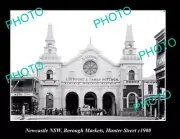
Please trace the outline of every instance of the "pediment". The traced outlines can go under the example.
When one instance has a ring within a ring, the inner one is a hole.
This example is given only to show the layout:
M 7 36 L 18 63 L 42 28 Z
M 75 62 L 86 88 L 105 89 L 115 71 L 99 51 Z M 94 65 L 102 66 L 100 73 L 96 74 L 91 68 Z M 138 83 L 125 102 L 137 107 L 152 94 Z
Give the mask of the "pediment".
M 81 50 L 79 54 L 68 62 L 67 63 L 63 63 L 63 66 L 66 66 L 72 63 L 81 59 L 85 60 L 88 59 L 93 59 L 98 60 L 96 59 L 100 58 L 107 62 L 113 66 L 118 66 L 110 60 L 106 58 L 106 57 L 102 55 L 101 51 L 97 49 L 91 44 L 90 44 L 83 50 Z

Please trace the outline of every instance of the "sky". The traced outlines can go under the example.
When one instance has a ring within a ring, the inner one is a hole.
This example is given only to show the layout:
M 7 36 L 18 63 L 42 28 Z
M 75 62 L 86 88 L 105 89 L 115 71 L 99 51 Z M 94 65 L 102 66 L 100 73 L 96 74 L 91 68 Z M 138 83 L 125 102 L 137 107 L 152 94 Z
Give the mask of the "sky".
M 117 64 L 120 60 L 123 54 L 122 50 L 125 46 L 124 43 L 126 34 L 127 24 L 131 24 L 132 26 L 134 41 L 135 39 L 134 47 L 137 48 L 137 53 L 142 50 L 150 50 L 150 47 L 154 46 L 156 43 L 154 36 L 164 28 L 165 28 L 165 19 L 166 15 L 163 10 L 158 10 L 144 11 L 132 10 L 130 15 L 126 15 L 122 14 L 122 18 L 118 16 L 116 21 L 111 21 L 108 25 L 107 21 L 104 26 L 99 24 L 98 28 L 95 27 L 93 20 L 101 18 L 105 19 L 105 15 L 108 15 L 113 12 L 116 13 L 115 10 L 99 11 L 54 11 L 44 10 L 43 16 L 37 16 L 33 12 L 34 20 L 29 13 L 29 22 L 16 23 L 17 26 L 11 25 L 11 72 L 16 72 L 21 69 L 35 63 L 39 60 L 39 57 L 43 54 L 45 45 L 46 45 L 45 41 L 47 34 L 47 30 L 48 24 L 53 24 L 53 33 L 55 41 L 56 41 L 55 46 L 57 48 L 57 52 L 60 57 L 62 62 L 67 62 L 79 54 L 79 52 L 87 47 L 91 37 L 91 42 L 94 47 L 102 51 L 102 55 L 106 57 L 110 60 Z M 151 55 L 149 58 L 147 55 L 143 57 L 144 66 L 143 64 L 143 77 L 148 77 L 155 74 L 154 69 L 156 67 L 156 55 Z M 28 12 L 24 10 L 19 11 L 11 10 L 11 19 L 17 20 L 17 16 L 21 16 L 23 14 Z

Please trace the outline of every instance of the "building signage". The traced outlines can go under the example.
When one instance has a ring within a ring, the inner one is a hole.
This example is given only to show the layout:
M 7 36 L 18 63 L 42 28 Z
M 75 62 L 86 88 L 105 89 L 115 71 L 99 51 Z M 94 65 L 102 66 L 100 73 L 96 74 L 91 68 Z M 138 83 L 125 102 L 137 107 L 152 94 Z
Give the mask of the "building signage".
M 11 93 L 11 96 L 33 96 L 33 93 Z
M 67 79 L 66 77 L 66 81 L 70 81 L 83 82 L 98 82 L 102 81 L 103 82 L 107 81 L 114 82 L 112 81 L 116 82 L 120 80 L 117 78 L 74 78 L 68 77 Z
M 89 59 L 93 59 L 97 60 L 97 56 L 89 55 L 87 55 L 82 58 L 84 60 Z

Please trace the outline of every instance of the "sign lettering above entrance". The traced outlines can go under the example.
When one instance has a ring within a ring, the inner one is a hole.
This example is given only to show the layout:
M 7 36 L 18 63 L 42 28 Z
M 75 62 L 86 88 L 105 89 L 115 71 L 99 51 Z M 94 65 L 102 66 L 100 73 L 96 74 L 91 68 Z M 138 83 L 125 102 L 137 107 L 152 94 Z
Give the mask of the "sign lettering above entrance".
M 11 93 L 11 96 L 33 96 L 33 93 Z
M 115 82 L 120 80 L 117 78 L 73 78 L 69 77 L 65 79 L 67 80 L 65 81 L 75 81 L 79 82 L 77 81 L 82 82 L 96 82 L 105 81 L 109 81 L 113 82 L 114 81 Z

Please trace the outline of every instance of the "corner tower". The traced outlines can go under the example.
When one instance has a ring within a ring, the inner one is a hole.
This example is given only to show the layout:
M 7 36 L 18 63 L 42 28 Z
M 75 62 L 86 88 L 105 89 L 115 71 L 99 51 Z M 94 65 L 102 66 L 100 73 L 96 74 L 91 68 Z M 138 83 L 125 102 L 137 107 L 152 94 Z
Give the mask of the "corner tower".
M 125 80 L 130 80 L 132 79 L 127 75 L 129 75 L 129 71 L 132 70 L 134 71 L 134 77 L 132 77 L 133 80 L 142 80 L 142 68 L 143 62 L 142 62 L 137 54 L 136 49 L 134 46 L 134 42 L 135 42 L 134 40 L 132 28 L 132 25 L 127 25 L 127 28 L 125 40 L 125 48 L 123 50 L 123 55 L 121 59 L 120 64 L 124 65 L 121 67 L 124 69 L 123 73 L 125 74 L 121 74 L 124 81 Z
M 142 79 L 142 71 L 143 63 L 140 59 L 136 52 L 136 49 L 134 45 L 134 40 L 132 28 L 132 25 L 127 25 L 127 29 L 126 34 L 124 46 L 125 44 L 125 46 L 123 50 L 123 55 L 120 61 L 120 68 L 121 84 L 122 88 L 121 86 L 120 97 L 121 101 L 120 105 L 120 109 L 124 111 L 131 111 L 132 108 L 133 110 L 133 104 L 138 102 L 138 101 L 142 99 L 142 83 L 141 85 Z
M 45 107 L 47 108 L 51 108 L 53 109 L 62 107 L 61 106 L 61 101 L 60 103 L 61 98 L 60 91 L 61 90 L 60 86 L 61 80 L 60 82 L 61 72 L 61 59 L 58 55 L 57 53 L 57 49 L 55 46 L 55 40 L 53 34 L 53 29 L 51 24 L 49 24 L 48 27 L 47 32 L 47 36 L 45 40 L 46 47 L 45 45 L 44 49 L 44 53 L 40 56 L 39 60 L 44 64 L 44 68 L 37 73 L 40 81 L 41 86 L 39 95 L 40 99 L 39 107 L 40 109 Z

